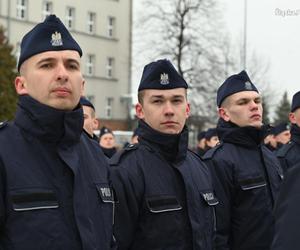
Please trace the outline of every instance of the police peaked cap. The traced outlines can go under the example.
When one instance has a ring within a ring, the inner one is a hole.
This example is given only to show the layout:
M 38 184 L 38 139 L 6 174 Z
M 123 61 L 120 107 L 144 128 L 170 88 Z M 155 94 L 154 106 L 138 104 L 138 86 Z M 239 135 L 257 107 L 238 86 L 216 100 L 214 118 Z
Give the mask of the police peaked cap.
M 18 72 L 20 69 L 20 67 L 24 61 L 33 56 L 40 53 L 48 51 L 73 50 L 77 51 L 81 58 L 82 54 L 82 50 L 78 44 L 71 35 L 59 18 L 54 15 L 49 15 L 43 22 L 38 24 L 30 31 L 23 37 L 21 44 L 21 50 L 20 57 L 18 63 Z
M 101 128 L 100 131 L 99 137 L 101 138 L 103 135 L 108 134 L 112 134 L 113 135 L 112 129 L 111 131 L 109 128 L 108 128 L 104 126 L 104 127 Z
M 170 61 L 166 59 L 155 61 L 150 63 L 145 66 L 143 72 L 141 80 L 139 86 L 138 91 L 146 89 L 159 89 L 163 90 L 166 89 L 183 88 L 187 89 L 188 87 L 187 83 L 183 78 L 176 70 Z
M 277 136 L 279 134 L 287 130 L 290 130 L 290 127 L 288 123 L 281 123 L 279 124 L 272 129 L 273 135 Z
M 206 131 L 205 136 L 205 138 L 206 140 L 210 140 L 213 136 L 217 136 L 217 129 L 215 128 L 210 128 Z
M 86 98 L 83 96 L 80 98 L 80 103 L 82 106 L 86 106 L 90 107 L 95 111 L 94 105 Z
M 291 112 L 293 112 L 298 108 L 300 107 L 300 91 L 296 93 L 295 93 L 292 99 Z
M 205 138 L 206 131 L 200 131 L 197 136 L 197 140 L 199 141 L 203 139 L 204 138 Z
M 257 88 L 255 86 L 251 81 L 246 71 L 243 70 L 238 74 L 233 75 L 227 78 L 224 83 L 220 86 L 217 92 L 217 106 L 220 107 L 224 99 L 229 96 L 236 93 L 244 91 L 254 91 L 258 92 Z

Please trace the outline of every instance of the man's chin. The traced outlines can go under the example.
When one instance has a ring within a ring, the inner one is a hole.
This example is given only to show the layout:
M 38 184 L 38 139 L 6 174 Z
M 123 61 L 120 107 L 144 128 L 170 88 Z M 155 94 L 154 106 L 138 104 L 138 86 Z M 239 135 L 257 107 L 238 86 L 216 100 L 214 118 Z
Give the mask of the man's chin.
M 261 122 L 255 122 L 249 125 L 258 129 L 260 129 L 262 127 L 263 123 Z

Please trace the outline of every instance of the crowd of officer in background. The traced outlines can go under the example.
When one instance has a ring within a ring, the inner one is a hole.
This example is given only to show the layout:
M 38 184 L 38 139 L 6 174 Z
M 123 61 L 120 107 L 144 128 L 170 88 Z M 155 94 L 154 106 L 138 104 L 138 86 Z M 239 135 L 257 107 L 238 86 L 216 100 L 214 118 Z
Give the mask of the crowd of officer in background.
M 94 105 L 82 95 L 85 81 L 82 76 L 80 59 L 83 51 L 57 16 L 51 15 L 25 35 L 22 40 L 20 58 L 17 66 L 19 74 L 14 83 L 19 97 L 15 120 L 1 123 L 0 128 L 0 250 L 39 250 L 43 249 L 102 250 L 114 249 L 129 250 L 299 250 L 300 194 L 300 91 L 294 94 L 289 115 L 290 125 L 282 124 L 272 127 L 262 122 L 263 112 L 261 94 L 245 70 L 230 76 L 218 87 L 216 104 L 219 118 L 216 126 L 198 134 L 197 148 L 193 150 L 188 149 L 188 128 L 186 124 L 191 109 L 187 96 L 188 84 L 168 59 L 161 59 L 145 65 L 138 89 L 138 101 L 136 108 L 138 124 L 131 141 L 121 149 L 116 148 L 113 131 L 103 126 L 98 137 L 93 133 L 99 125 L 96 118 Z

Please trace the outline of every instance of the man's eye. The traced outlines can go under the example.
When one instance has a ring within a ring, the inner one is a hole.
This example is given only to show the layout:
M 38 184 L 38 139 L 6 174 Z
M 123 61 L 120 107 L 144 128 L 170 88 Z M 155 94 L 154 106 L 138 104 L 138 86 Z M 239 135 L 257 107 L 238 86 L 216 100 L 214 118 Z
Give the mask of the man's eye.
M 162 100 L 153 100 L 153 103 L 159 104 L 162 103 Z
M 260 102 L 261 104 L 261 99 L 257 99 L 256 101 L 255 99 L 255 103 L 259 104 Z
M 177 99 L 173 100 L 173 103 L 181 103 L 183 101 L 180 99 Z
M 44 63 L 46 64 L 42 64 L 41 67 L 42 68 L 46 68 L 44 69 L 51 68 L 52 65 L 49 63 Z
M 77 70 L 79 68 L 77 64 L 71 64 L 70 63 L 69 68 L 73 70 Z

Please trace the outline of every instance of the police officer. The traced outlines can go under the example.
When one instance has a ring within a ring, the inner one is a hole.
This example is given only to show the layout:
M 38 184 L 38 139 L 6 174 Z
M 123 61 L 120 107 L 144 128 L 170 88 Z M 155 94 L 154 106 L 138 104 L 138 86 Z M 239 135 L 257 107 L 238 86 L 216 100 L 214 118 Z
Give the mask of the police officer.
M 217 129 L 215 128 L 210 128 L 206 131 L 205 135 L 206 151 L 207 151 L 212 148 L 216 146 L 219 142 L 219 139 L 217 133 Z
M 97 129 L 99 124 L 98 121 L 95 116 L 95 108 L 93 104 L 86 98 L 83 95 L 80 99 L 80 104 L 82 105 L 84 118 L 84 126 L 83 124 L 84 130 L 91 139 L 93 139 L 98 142 L 99 140 L 99 138 L 94 134 L 94 130 L 96 130 Z
M 115 137 L 112 130 L 111 130 L 105 126 L 101 128 L 99 138 L 99 144 L 103 152 L 106 157 L 111 158 L 117 151 Z
M 199 156 L 203 156 L 205 154 L 206 150 L 206 141 L 205 137 L 206 131 L 200 131 L 197 136 L 197 146 L 195 152 L 196 150 L 196 152 Z
M 289 142 L 291 137 L 290 131 L 290 127 L 289 124 L 284 122 L 279 124 L 274 127 L 273 131 L 276 142 L 276 150 L 279 150 L 281 147 Z
M 262 107 L 261 98 L 257 89 L 251 81 L 244 70 L 238 74 L 230 76 L 218 89 L 217 96 L 218 113 L 220 118 L 217 126 L 217 130 L 221 143 L 214 148 L 207 152 L 204 158 L 213 174 L 216 195 L 220 203 L 216 208 L 217 220 L 217 226 L 216 249 L 245 250 L 266 250 L 270 248 L 273 236 L 273 218 L 272 211 L 282 177 L 282 172 L 279 163 L 274 154 L 261 144 L 263 136 L 262 121 Z
M 300 162 L 300 91 L 295 94 L 294 95 L 292 100 L 291 111 L 289 115 L 289 119 L 292 125 L 290 130 L 291 134 L 291 141 L 280 148 L 277 153 L 277 157 L 279 158 L 282 168 L 285 170 L 299 162 Z
M 119 249 L 142 250 L 177 250 L 181 249 L 198 250 L 203 249 L 207 250 L 212 249 L 212 236 L 214 229 L 213 207 L 217 202 L 212 191 L 211 179 L 207 168 L 196 154 L 188 150 L 188 130 L 185 123 L 190 111 L 190 107 L 187 101 L 187 84 L 168 60 L 158 60 L 145 66 L 138 90 L 138 103 L 136 107 L 136 113 L 139 120 L 139 143 L 126 148 L 111 159 L 113 185 L 115 189 L 118 202 L 116 206 L 115 234 L 119 245 Z
M 275 138 L 274 131 L 275 127 L 271 125 L 268 125 L 266 128 L 266 130 L 263 141 L 265 145 L 269 150 L 273 152 L 275 151 L 277 146 L 277 142 Z
M 112 197 L 107 179 L 107 166 L 104 156 L 99 147 L 95 144 L 83 133 L 83 112 L 79 101 L 83 88 L 83 79 L 80 69 L 80 58 L 82 50 L 62 23 L 55 15 L 51 15 L 43 22 L 38 24 L 22 38 L 21 51 L 18 67 L 20 74 L 15 80 L 16 91 L 20 95 L 15 120 L 9 123 L 2 123 L 0 132 L 0 249 L 10 249 L 19 250 L 23 249 L 38 250 L 44 249 L 59 250 L 63 249 L 82 250 L 110 249 L 112 234 Z
M 298 161 L 296 165 L 288 168 L 285 174 L 285 178 L 283 182 L 275 208 L 275 234 L 274 239 L 271 250 L 299 250 L 299 243 L 300 233 L 299 229 L 300 219 L 299 213 L 300 207 L 300 195 L 299 197 L 300 183 L 299 181 L 300 177 L 300 162 Z

